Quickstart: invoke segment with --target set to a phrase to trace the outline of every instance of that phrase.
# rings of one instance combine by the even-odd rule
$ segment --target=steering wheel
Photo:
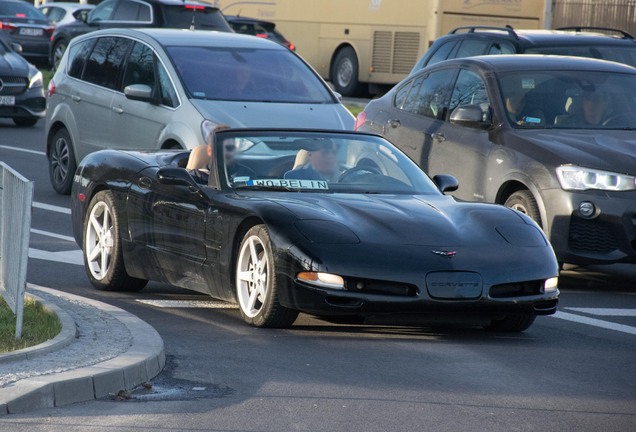
[[[379,168],[372,166],[356,166],[345,171],[339,176],[336,182],[342,182],[346,178],[356,173],[361,172],[365,172],[374,174],[383,175]]]
[[[625,113],[620,113],[612,115],[603,121],[601,125],[607,126],[611,126],[615,123],[620,123],[630,121],[634,122],[636,119],[636,114],[629,112]]]

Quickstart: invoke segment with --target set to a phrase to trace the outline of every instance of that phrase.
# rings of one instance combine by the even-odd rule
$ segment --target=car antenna
[[[195,6],[193,7],[192,8],[193,12],[192,17],[192,21],[190,27],[190,31],[194,31],[195,29],[195,20],[197,7]],[[185,0],[184,0],[184,4],[185,2]]]

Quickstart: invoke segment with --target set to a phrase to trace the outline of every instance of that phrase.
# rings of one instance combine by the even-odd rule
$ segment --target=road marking
[[[0,145],[0,148],[8,149],[11,150],[18,151],[46,156],[46,154],[45,152],[37,151],[26,149],[15,147]]]
[[[145,304],[161,308],[200,308],[223,309],[237,309],[238,305],[230,303],[217,301],[185,300],[150,300],[138,299],[135,301]]]
[[[35,234],[46,236],[63,240],[75,243],[75,241],[74,237],[68,236],[63,235],[49,232],[32,228],[31,227],[31,232]]]
[[[66,214],[71,214],[71,210],[67,208],[38,202],[33,202],[33,207],[56,212]]]
[[[29,258],[39,259],[64,263],[68,264],[79,265],[84,266],[82,251],[80,250],[63,251],[55,252],[46,251],[32,248],[29,248],[29,252],[28,254]]]
[[[582,324],[585,324],[597,327],[629,334],[636,335],[636,327],[633,327],[621,324],[614,323],[597,319],[564,312],[557,311],[552,317]]]
[[[626,317],[636,317],[636,309],[607,308],[575,308],[569,307],[564,309],[587,314],[598,316],[603,316]]]

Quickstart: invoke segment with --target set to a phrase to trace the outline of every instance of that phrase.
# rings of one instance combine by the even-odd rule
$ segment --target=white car
[[[86,16],[91,10],[95,8],[95,5],[89,4],[84,4],[68,2],[53,2],[41,5],[37,9],[47,16],[52,23],[56,25],[64,25],[82,19],[82,16]]]
[[[50,175],[53,188],[60,194],[69,194],[76,166],[87,154],[106,148],[129,149],[161,149],[176,148],[189,149],[206,143],[208,132],[219,124],[246,128],[295,128],[352,130],[355,118],[341,103],[340,99],[308,64],[294,52],[272,41],[241,34],[196,30],[142,28],[132,29],[114,28],[89,33],[72,39],[49,85],[48,107],[45,126]]]

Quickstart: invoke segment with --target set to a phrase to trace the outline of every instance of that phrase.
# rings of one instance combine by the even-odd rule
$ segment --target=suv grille
[[[27,78],[22,77],[0,76],[0,95],[18,95],[23,93],[26,91],[28,84]]]
[[[415,32],[403,32],[375,31],[373,38],[372,67],[374,72],[381,73],[408,74],[415,63],[418,55],[420,38],[419,34]]]
[[[570,225],[569,236],[569,247],[576,250],[602,252],[610,252],[618,248],[618,244],[616,238],[610,231],[607,226],[600,224],[596,221],[590,221],[578,218],[572,218]]]

